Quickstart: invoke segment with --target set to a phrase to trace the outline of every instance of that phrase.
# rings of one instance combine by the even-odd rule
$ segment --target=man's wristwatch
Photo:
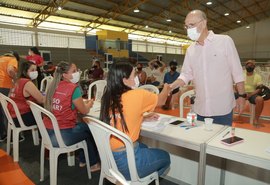
[[[238,96],[243,98],[247,98],[247,94],[245,93],[243,94],[238,94]]]

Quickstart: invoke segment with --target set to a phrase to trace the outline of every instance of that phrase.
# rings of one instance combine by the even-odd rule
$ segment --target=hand
[[[166,93],[167,91],[168,96],[169,96],[172,90],[172,89],[169,84],[165,83],[163,86],[163,88],[165,91]]]
[[[151,112],[152,113],[144,114],[143,119],[143,121],[157,121],[159,118],[160,117],[157,113]]]
[[[239,97],[236,101],[236,109],[239,113],[239,115],[243,113],[245,105],[245,100],[246,102],[245,98]]]
[[[84,101],[86,105],[86,106],[91,108],[93,106],[94,102],[94,100],[92,99],[88,100],[86,100]]]

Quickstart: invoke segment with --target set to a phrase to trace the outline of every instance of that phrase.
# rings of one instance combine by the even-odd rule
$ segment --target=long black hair
[[[111,67],[108,73],[107,80],[107,86],[101,101],[101,109],[100,120],[104,121],[105,123],[110,124],[111,119],[113,119],[114,125],[114,127],[116,127],[117,119],[116,114],[120,114],[121,121],[121,125],[122,129],[124,132],[128,132],[128,130],[123,113],[123,108],[122,104],[121,99],[122,94],[132,89],[123,83],[124,78],[128,79],[132,73],[133,67],[130,63],[126,62],[115,62]]]

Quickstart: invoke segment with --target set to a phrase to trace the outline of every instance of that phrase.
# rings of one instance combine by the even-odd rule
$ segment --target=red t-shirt
[[[44,61],[43,57],[42,57],[39,55],[28,55],[27,57],[26,55],[26,60],[30,61],[34,63],[38,66],[41,66],[42,65]]]

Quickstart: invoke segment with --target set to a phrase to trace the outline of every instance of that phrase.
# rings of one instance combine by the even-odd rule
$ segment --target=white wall
[[[264,20],[250,24],[250,28],[248,30],[245,26],[223,33],[232,37],[234,41],[240,56],[240,58],[270,58],[270,18]]]

